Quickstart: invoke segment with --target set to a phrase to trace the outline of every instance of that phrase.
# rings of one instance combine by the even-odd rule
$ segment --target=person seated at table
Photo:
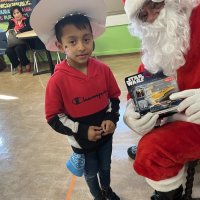
[[[31,70],[30,62],[26,55],[27,47],[27,45],[25,44],[20,44],[13,47],[9,47],[6,49],[6,53],[14,69],[18,68],[18,73],[20,74],[23,72],[22,67],[22,66],[26,66],[26,72],[30,72]],[[10,8],[10,13],[12,17],[9,21],[9,23],[7,31],[11,29],[13,29],[17,32],[20,33],[32,30],[32,29],[29,22],[29,18],[24,16],[21,7],[17,6],[14,6]]]

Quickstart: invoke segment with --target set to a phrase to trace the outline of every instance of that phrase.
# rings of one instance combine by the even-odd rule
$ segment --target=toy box
[[[136,74],[125,78],[125,82],[129,93],[131,98],[132,98],[135,105],[135,111],[140,113],[140,115],[144,115],[148,112],[157,113],[164,116],[167,115],[177,112],[177,107],[182,100],[183,99],[174,100],[170,100],[169,97],[172,93],[179,91],[175,76],[166,76],[161,72],[159,72],[155,74],[151,74],[147,72],[143,72],[143,73]]]

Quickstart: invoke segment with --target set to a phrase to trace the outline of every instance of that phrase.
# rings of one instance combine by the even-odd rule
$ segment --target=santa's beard
[[[152,24],[147,23],[143,23],[136,17],[131,20],[132,23],[129,28],[130,32],[134,35],[138,36],[142,41],[142,61],[146,69],[152,73],[155,73],[161,70],[167,75],[170,75],[176,73],[176,70],[185,64],[185,60],[184,55],[186,54],[189,47],[190,39],[190,33],[189,18],[193,7],[190,0],[183,0],[183,2],[179,0],[167,0],[165,4],[158,17]]]

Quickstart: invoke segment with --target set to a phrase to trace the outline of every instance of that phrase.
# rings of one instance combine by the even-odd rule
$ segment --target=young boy
[[[106,17],[104,1],[100,0],[68,0],[42,0],[35,8],[31,16],[31,24],[36,33],[45,44],[48,50],[56,50],[58,49],[66,54],[66,59],[56,66],[54,72],[47,85],[46,91],[45,104],[46,118],[49,124],[53,129],[62,134],[67,135],[74,152],[78,154],[84,154],[85,159],[84,174],[87,183],[91,193],[96,200],[121,200],[112,190],[110,186],[110,171],[112,147],[112,136],[116,127],[116,124],[119,119],[119,99],[120,91],[115,79],[110,69],[104,64],[90,57],[93,51],[94,45],[93,37],[96,37],[102,34],[105,28],[105,21]],[[41,24],[38,22],[41,18]],[[46,11],[48,7],[48,14]]]

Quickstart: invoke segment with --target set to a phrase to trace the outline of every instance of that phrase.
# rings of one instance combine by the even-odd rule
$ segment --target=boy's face
[[[87,29],[78,29],[76,26],[72,25],[65,25],[67,26],[63,27],[62,33],[61,44],[59,42],[57,45],[58,47],[61,51],[66,53],[69,64],[73,66],[74,67],[83,67],[87,65],[87,61],[90,56],[91,56],[93,49],[93,36],[89,27],[88,25],[86,28]]]

